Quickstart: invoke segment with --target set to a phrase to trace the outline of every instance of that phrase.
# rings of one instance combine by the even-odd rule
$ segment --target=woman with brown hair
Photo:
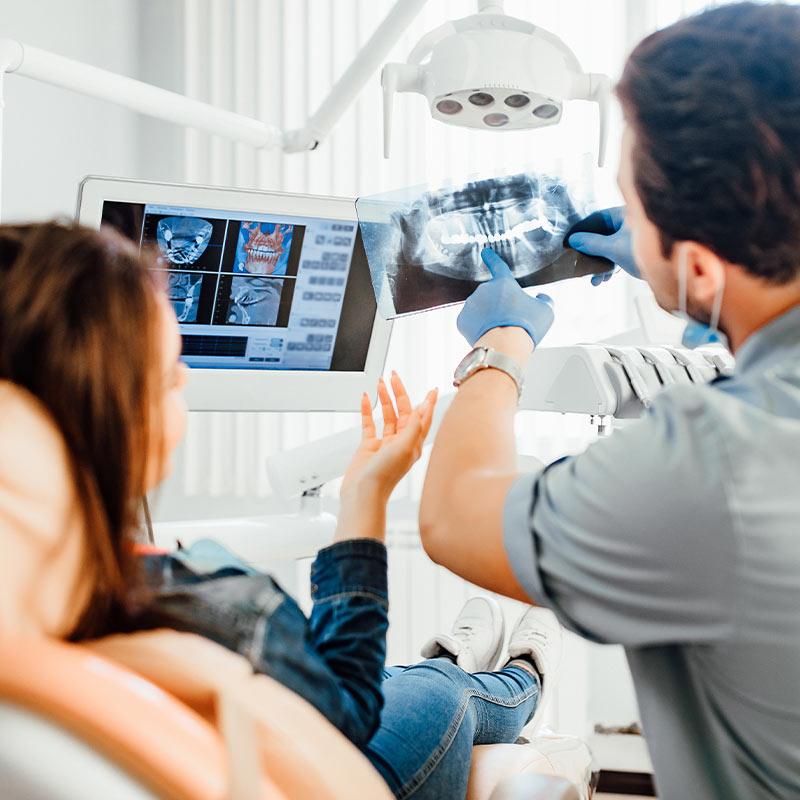
[[[378,439],[368,398],[362,398],[363,439],[343,481],[339,522],[334,544],[319,553],[312,571],[314,610],[309,621],[272,579],[232,560],[214,575],[201,574],[181,555],[134,557],[131,545],[137,534],[139,500],[170,473],[172,452],[184,433],[185,408],[181,393],[188,369],[180,362],[181,341],[175,317],[149,256],[112,231],[51,223],[0,227],[0,551],[0,634],[84,640],[124,631],[161,626],[198,633],[247,658],[227,656],[258,672],[265,672],[306,698],[365,753],[397,796],[464,796],[473,744],[514,740],[537,708],[546,653],[539,644],[518,648],[500,673],[477,672],[495,667],[503,632],[496,620],[486,627],[482,652],[473,652],[473,675],[455,665],[466,654],[446,645],[430,653],[438,657],[409,668],[383,673],[387,619],[385,516],[389,494],[419,456],[432,419],[435,391],[414,409],[398,376],[392,375],[393,402],[385,385],[378,385],[384,420],[383,437]],[[168,692],[196,681],[202,667],[187,652],[185,660],[177,659]],[[126,651],[120,636],[111,638],[110,653]],[[151,665],[139,659],[140,670],[152,680]],[[104,653],[103,640],[92,645]]]

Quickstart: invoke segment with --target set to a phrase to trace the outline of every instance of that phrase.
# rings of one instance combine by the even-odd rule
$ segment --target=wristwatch
[[[466,355],[455,370],[453,385],[457,387],[478,371],[489,368],[497,369],[509,375],[515,383],[518,391],[518,401],[522,394],[523,388],[523,372],[517,361],[512,357],[488,347],[476,347]]]

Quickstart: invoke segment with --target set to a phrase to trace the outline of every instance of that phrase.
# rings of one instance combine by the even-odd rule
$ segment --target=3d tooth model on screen
[[[605,271],[608,267],[563,245],[568,230],[589,212],[579,191],[570,191],[562,180],[544,174],[522,173],[516,175],[470,181],[459,187],[434,191],[410,190],[357,200],[360,226],[380,311],[388,319],[465,300],[480,283],[492,277],[480,258],[483,248],[491,247],[508,262],[516,279],[524,287]]]

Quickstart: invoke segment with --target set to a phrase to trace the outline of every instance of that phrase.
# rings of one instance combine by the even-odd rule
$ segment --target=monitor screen
[[[191,368],[184,395],[191,410],[250,411],[358,411],[364,391],[374,400],[385,362],[393,324],[379,316],[353,199],[88,176],[79,187],[77,220],[90,227],[112,226],[152,253],[177,318],[183,340],[182,358]]]
[[[375,301],[358,225],[354,220],[173,205],[104,200],[101,223],[112,225],[154,253],[180,326],[183,342],[182,358],[190,367],[210,369],[364,371],[375,313]]]

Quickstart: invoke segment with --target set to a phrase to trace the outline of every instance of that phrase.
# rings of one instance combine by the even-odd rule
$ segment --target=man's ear
[[[687,261],[687,295],[703,306],[708,306],[712,304],[725,280],[725,274],[726,262],[706,246],[693,242],[687,242],[684,244]]]

